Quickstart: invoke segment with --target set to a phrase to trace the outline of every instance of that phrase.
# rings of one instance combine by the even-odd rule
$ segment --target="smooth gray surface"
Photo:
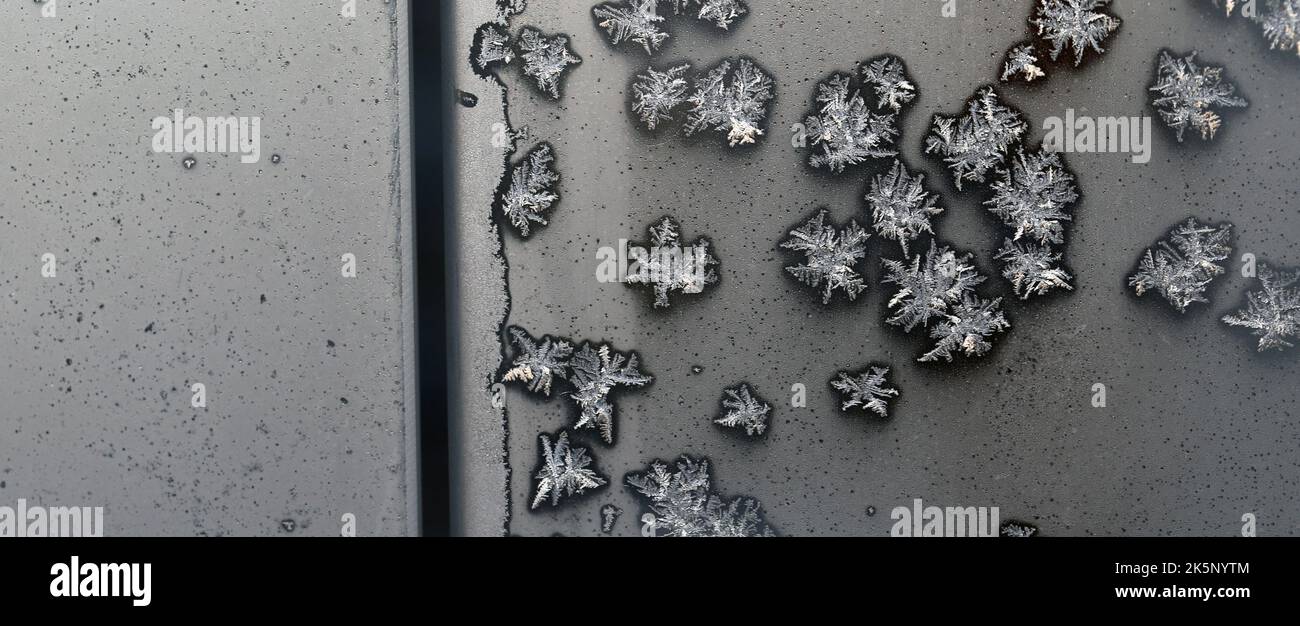
[[[223,0],[199,2],[60,2],[55,18],[41,18],[39,3],[10,2],[0,23],[0,115],[0,206],[3,318],[0,328],[0,504],[104,506],[107,535],[338,535],[343,514],[356,515],[358,536],[419,533],[410,254],[406,4],[359,1],[357,18],[340,17],[341,2],[252,3]],[[194,170],[182,169],[182,155],[152,153],[150,120],[175,108],[200,116],[262,116],[262,162],[245,165],[237,155],[200,154]],[[196,381],[207,385],[208,409],[191,409],[189,386]],[[47,251],[59,256],[58,278],[41,278],[40,256]],[[350,252],[358,258],[358,277],[341,278],[339,257]]]

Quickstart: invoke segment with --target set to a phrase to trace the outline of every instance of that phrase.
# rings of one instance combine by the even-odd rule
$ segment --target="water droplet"
[[[478,98],[475,94],[459,90],[457,90],[457,97],[460,104],[466,107],[473,107],[478,103]]]
[[[283,158],[278,154],[271,154],[270,160],[272,164],[279,164]]]
[[[197,163],[197,161],[194,157],[190,156],[186,156],[182,161],[183,167],[187,170],[193,169]]]

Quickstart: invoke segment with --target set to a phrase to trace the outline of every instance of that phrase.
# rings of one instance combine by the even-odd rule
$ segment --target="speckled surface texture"
[[[343,18],[335,0],[286,3],[190,2],[59,2],[56,17],[42,17],[39,3],[10,2],[0,23],[0,116],[0,204],[3,322],[0,326],[0,503],[103,506],[106,535],[339,535],[343,514],[355,514],[358,536],[418,534],[409,255],[405,4],[360,3],[357,18]],[[152,152],[150,121],[176,108],[197,116],[261,116],[262,161],[244,165],[237,154],[199,154],[194,169],[182,168],[182,155]],[[207,409],[190,408],[191,384],[207,385]],[[342,278],[340,257],[349,252],[358,258],[357,278]],[[57,278],[42,278],[40,256],[57,255]]]
[[[754,148],[733,151],[714,139],[684,140],[672,128],[652,136],[638,130],[628,112],[626,85],[648,60],[635,45],[614,49],[594,26],[588,2],[535,2],[511,23],[569,34],[583,63],[570,73],[559,102],[540,98],[513,68],[505,73],[511,122],[555,146],[563,196],[548,224],[527,241],[505,233],[512,325],[637,350],[655,383],[619,397],[616,445],[607,447],[589,430],[577,438],[612,485],[553,510],[527,510],[539,457],[537,434],[572,427],[574,407],[562,398],[543,401],[512,385],[507,394],[511,534],[597,535],[602,504],[613,503],[625,510],[614,534],[637,536],[642,505],[622,482],[626,473],[687,452],[712,459],[716,490],[759,497],[774,528],[787,535],[888,535],[891,509],[918,498],[938,506],[998,506],[1002,517],[1035,522],[1045,535],[1238,535],[1243,512],[1255,512],[1261,536],[1300,532],[1296,354],[1258,356],[1253,341],[1218,322],[1254,283],[1237,272],[1242,252],[1289,266],[1299,265],[1296,168],[1300,155],[1294,97],[1300,90],[1300,62],[1263,45],[1251,24],[1221,19],[1208,3],[1116,1],[1112,10],[1125,21],[1104,55],[1077,69],[1058,67],[1041,85],[999,88],[1032,122],[1031,144],[1038,145],[1046,116],[1154,115],[1146,101],[1158,49],[1200,50],[1203,61],[1223,65],[1252,107],[1228,114],[1217,141],[1181,144],[1156,121],[1152,161],[1138,166],[1124,154],[1066,154],[1083,194],[1070,230],[1065,261],[1076,276],[1074,293],[1006,305],[1013,328],[985,360],[924,366],[914,363],[927,341],[883,324],[887,290],[879,285],[880,240],[869,243],[870,292],[851,305],[822,306],[816,295],[784,274],[780,239],[820,205],[839,222],[865,218],[862,199],[871,167],[834,178],[809,171],[786,131],[808,111],[815,83],[831,71],[888,51],[904,58],[921,94],[903,117],[902,155],[949,209],[936,222],[940,237],[974,253],[985,274],[1003,234],[977,189],[958,193],[941,165],[921,152],[931,114],[954,114],[978,86],[995,81],[1007,48],[1028,36],[1029,2],[960,2],[956,18],[940,17],[941,2],[752,2],[750,12],[725,37],[685,19],[670,20],[673,35],[654,63],[688,60],[699,69],[736,54],[750,55],[775,75],[778,87],[767,138]],[[722,264],[722,282],[711,293],[653,312],[639,289],[596,282],[597,247],[642,238],[647,224],[667,213],[678,218],[688,236],[708,235]],[[1154,297],[1134,298],[1124,284],[1142,250],[1188,215],[1236,225],[1234,262],[1209,293],[1212,303],[1180,316]],[[888,362],[902,394],[889,421],[841,415],[827,383],[837,369],[857,369],[870,361]],[[723,388],[742,381],[776,404],[769,434],[756,442],[712,425]],[[491,490],[462,494],[460,507],[496,510]],[[480,195],[459,197],[459,210],[484,220],[487,204]],[[455,23],[462,42],[484,20],[462,10]],[[789,389],[798,382],[808,386],[808,408],[791,409]],[[1092,385],[1106,384],[1108,407],[1091,407]],[[985,293],[1009,296],[1008,284],[994,276]],[[494,419],[466,410],[462,422]]]

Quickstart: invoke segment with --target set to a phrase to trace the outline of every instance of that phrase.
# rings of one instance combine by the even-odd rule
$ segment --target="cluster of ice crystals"
[[[525,27],[520,31],[518,45],[524,64],[524,75],[533,78],[539,90],[554,99],[560,98],[560,83],[565,72],[573,65],[581,63],[581,59],[572,53],[568,47],[568,38],[562,35],[547,37],[540,31],[531,27]]]
[[[640,267],[638,272],[629,274],[626,279],[628,284],[646,285],[652,288],[655,294],[654,307],[670,307],[670,294],[675,291],[685,294],[698,294],[703,292],[706,286],[718,282],[716,267],[720,262],[709,253],[709,242],[702,237],[690,246],[683,247],[679,224],[670,217],[666,217],[649,228],[652,248],[636,258]]]
[[[860,407],[865,411],[873,411],[881,417],[888,417],[889,402],[891,398],[898,396],[899,390],[886,386],[889,367],[870,366],[867,370],[860,372],[837,372],[838,378],[831,382],[831,386],[844,395],[841,405],[841,410],[846,412],[855,407]]]
[[[862,82],[873,86],[878,98],[877,108],[891,108],[896,114],[916,97],[916,87],[907,75],[902,61],[895,56],[885,55],[864,64],[862,68]]]
[[[870,235],[853,220],[842,231],[826,223],[827,210],[822,209],[804,225],[788,233],[794,238],[782,242],[781,247],[801,252],[806,258],[804,263],[786,267],[787,271],[800,281],[812,287],[819,287],[824,283],[823,304],[828,304],[835,290],[840,288],[851,301],[866,289],[865,279],[853,268],[866,255],[866,243]]]
[[[972,293],[966,293],[956,305],[931,330],[931,337],[937,341],[934,348],[920,358],[921,363],[942,359],[950,362],[954,353],[963,353],[968,357],[984,356],[993,346],[989,340],[993,335],[1004,331],[1011,326],[1000,310],[1000,298],[988,301],[979,298]]]
[[[1027,129],[1024,119],[1017,111],[1003,105],[993,87],[985,87],[969,102],[967,114],[954,118],[935,114],[933,119],[931,133],[926,140],[926,153],[939,152],[952,171],[955,185],[961,190],[963,181],[983,182],[988,171],[1002,164],[1011,146],[1018,142]]]
[[[658,0],[625,0],[627,1],[599,5],[593,8],[593,14],[598,22],[598,26],[605,30],[611,43],[617,45],[626,41],[630,41],[641,44],[648,54],[655,52],[664,40],[668,38],[668,33],[661,29],[659,23],[665,19],[657,14]]]
[[[714,421],[718,424],[726,427],[737,428],[743,428],[749,436],[763,435],[767,427],[768,416],[773,407],[754,396],[748,384],[742,384],[736,387],[724,389],[725,397],[721,400],[724,414]]]
[[[687,100],[692,106],[684,126],[686,134],[691,135],[701,130],[710,129],[725,133],[730,146],[750,144],[765,132],[761,127],[768,113],[767,106],[774,95],[773,79],[747,58],[741,57],[735,64],[734,72],[731,60],[725,60],[695,81],[695,90]]]
[[[590,468],[592,461],[585,448],[574,448],[570,446],[567,432],[561,431],[553,446],[547,434],[540,434],[542,466],[535,478],[538,482],[535,495],[532,501],[531,508],[535,509],[549,498],[551,506],[557,506],[562,496],[570,496],[579,495],[590,489],[604,485],[607,481]]]
[[[768,537],[775,535],[761,515],[761,503],[751,498],[739,497],[728,502],[711,490],[707,458],[696,461],[684,455],[676,464],[676,471],[671,471],[667,465],[655,459],[646,473],[628,475],[627,482],[648,501],[653,514],[651,527],[655,536],[690,537]]]
[[[1045,73],[1039,65],[1040,61],[1036,52],[1031,44],[1023,44],[1015,46],[1009,53],[1004,63],[1003,73],[1000,81],[1007,82],[1014,78],[1018,78],[1027,82],[1031,82],[1036,79],[1044,77]]]
[[[1111,0],[1038,0],[1035,17],[1029,21],[1038,28],[1038,35],[1052,45],[1051,58],[1055,61],[1067,46],[1075,53],[1075,66],[1082,63],[1084,54],[1089,47],[1099,54],[1105,52],[1100,44],[1119,28],[1120,19],[1103,11]]]
[[[1175,130],[1177,138],[1181,143],[1185,131],[1189,128],[1199,132],[1204,140],[1212,139],[1221,124],[1221,117],[1212,109],[1226,107],[1244,107],[1248,104],[1246,100],[1235,95],[1235,86],[1222,80],[1222,67],[1200,66],[1195,62],[1196,51],[1183,58],[1173,57],[1168,51],[1162,50],[1158,62],[1156,83],[1149,89],[1158,96],[1151,102],[1167,126]]]
[[[613,444],[614,432],[613,420],[615,408],[608,395],[618,386],[644,386],[653,380],[651,376],[641,373],[638,369],[637,355],[633,352],[626,356],[614,351],[607,345],[600,345],[594,350],[590,344],[584,343],[570,361],[574,389],[569,396],[580,406],[581,412],[575,428],[598,428],[606,444]]]
[[[541,143],[528,152],[524,158],[512,168],[510,183],[500,199],[502,211],[516,229],[526,238],[530,233],[530,223],[535,222],[545,226],[547,223],[544,213],[549,210],[559,197],[554,188],[559,179],[559,175],[553,168],[553,151],[549,144]]]
[[[994,258],[1004,262],[1003,276],[1012,283],[1014,293],[1023,300],[1033,295],[1042,295],[1054,288],[1073,289],[1069,282],[1072,277],[1063,269],[1058,266],[1062,255],[1053,252],[1049,246],[1032,243],[1017,242],[1007,239]]]
[[[881,281],[896,284],[898,288],[887,307],[898,310],[887,319],[887,323],[903,327],[906,332],[910,332],[917,326],[928,326],[931,320],[943,316],[966,295],[985,280],[971,262],[971,254],[959,255],[945,246],[940,246],[932,240],[930,249],[925,255],[917,254],[909,262],[887,259],[883,261],[887,274]]]
[[[931,218],[945,210],[936,205],[937,195],[926,192],[923,186],[924,175],[910,173],[900,161],[896,160],[889,172],[875,177],[865,198],[872,212],[874,229],[881,237],[898,242],[902,247],[904,254],[908,254],[908,244],[925,232],[933,234]]]
[[[820,112],[807,116],[805,123],[806,131],[813,145],[821,148],[810,155],[809,162],[813,167],[827,167],[836,174],[842,172],[846,166],[860,163],[869,158],[883,158],[897,155],[894,144],[899,133],[893,115],[880,115],[869,110],[859,92],[850,85],[851,77],[845,74],[835,74],[818,85],[816,98]]]
[[[632,110],[637,114],[649,130],[654,130],[659,123],[673,120],[673,110],[686,101],[688,85],[685,75],[690,68],[690,64],[682,64],[660,72],[651,67],[643,74],[638,75],[632,86],[633,96]]]
[[[989,209],[1015,231],[1014,240],[1025,236],[1040,243],[1061,243],[1064,230],[1062,222],[1072,220],[1065,210],[1079,198],[1072,173],[1066,170],[1058,153],[1041,149],[1037,152],[1026,154],[1022,151],[1013,159],[1010,167],[999,170],[1000,178],[991,184],[995,195],[985,203]]]
[[[1010,520],[1001,524],[999,531],[999,536],[1004,537],[1025,538],[1035,536],[1038,532],[1038,528],[1034,525],[1018,521]]]
[[[1254,335],[1259,336],[1258,350],[1263,351],[1271,349],[1281,350],[1294,346],[1293,341],[1300,336],[1300,290],[1294,286],[1300,278],[1300,270],[1276,270],[1262,263],[1257,267],[1257,276],[1261,284],[1261,289],[1247,293],[1247,305],[1245,309],[1223,317],[1224,323],[1250,329]]]
[[[488,23],[480,27],[476,34],[476,47],[477,52],[473,59],[474,67],[480,72],[486,72],[494,66],[508,64],[514,59],[514,52],[509,33],[498,24]]]
[[[1175,227],[1171,232],[1168,240],[1161,240],[1154,249],[1148,249],[1140,261],[1137,273],[1129,278],[1129,282],[1138,296],[1155,289],[1181,313],[1193,302],[1209,303],[1203,294],[1212,280],[1226,271],[1219,263],[1232,253],[1228,243],[1232,228],[1226,224],[1218,227],[1200,224],[1195,218],[1189,218],[1186,222]]]
[[[606,504],[600,509],[601,519],[601,531],[606,534],[612,533],[614,527],[623,512],[621,508],[613,504]]]
[[[675,13],[682,14],[695,11],[697,19],[711,22],[717,27],[724,30],[728,29],[735,20],[747,13],[747,5],[741,0],[665,0],[673,6]]]
[[[502,381],[517,381],[526,383],[529,390],[534,393],[541,393],[549,396],[554,378],[566,379],[569,360],[573,352],[573,347],[569,342],[544,336],[539,345],[523,328],[511,327],[509,331],[518,352],[512,367],[503,377]]]
[[[1270,48],[1295,51],[1300,56],[1300,0],[1268,0],[1267,11],[1259,17],[1265,38],[1270,42]]]

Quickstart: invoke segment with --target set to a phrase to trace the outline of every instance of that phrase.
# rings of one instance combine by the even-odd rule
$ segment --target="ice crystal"
[[[731,60],[725,60],[697,80],[694,91],[688,100],[693,107],[688,113],[685,128],[686,134],[691,135],[701,130],[710,129],[725,133],[730,146],[754,143],[757,137],[763,135],[764,131],[761,127],[767,115],[767,104],[774,96],[772,79],[749,59],[741,57],[736,63],[734,72]]]
[[[570,66],[581,63],[581,59],[572,53],[568,47],[568,38],[562,35],[547,37],[541,32],[531,27],[525,27],[520,31],[518,44],[524,64],[524,73],[535,80],[538,89],[553,99],[560,98],[561,79]]]
[[[1064,228],[1062,222],[1072,220],[1065,210],[1079,198],[1073,175],[1066,169],[1058,153],[1039,148],[1039,152],[1026,154],[1022,150],[1012,161],[1010,167],[999,170],[999,179],[992,183],[994,195],[984,204],[1016,232],[1012,238],[1018,240],[1024,236],[1039,243],[1062,243]]]
[[[526,8],[527,0],[497,0],[498,19],[502,24],[507,23],[508,19],[513,16],[522,13]]]
[[[1001,103],[995,89],[986,86],[968,104],[968,112],[960,117],[948,117],[936,114],[933,119],[931,135],[926,139],[926,153],[939,152],[952,171],[956,187],[961,190],[963,181],[984,182],[986,172],[1002,164],[1011,146],[1016,143],[1028,128],[1021,114]]]
[[[1259,18],[1265,38],[1269,41],[1271,48],[1275,49],[1290,50],[1300,54],[1300,0],[1269,0],[1266,11]]]
[[[1000,525],[999,534],[1002,537],[1026,538],[1035,536],[1038,532],[1038,528],[1031,524],[1012,520],[1008,520]]]
[[[1084,54],[1089,47],[1099,54],[1105,52],[1100,44],[1120,27],[1120,19],[1101,10],[1108,6],[1111,0],[1038,0],[1036,16],[1029,21],[1038,28],[1038,35],[1052,44],[1051,58],[1055,61],[1067,46],[1075,53],[1075,66],[1082,63]]]
[[[554,378],[568,379],[566,372],[574,349],[569,342],[544,335],[540,345],[521,328],[511,327],[509,332],[518,351],[512,367],[503,377],[502,381],[518,381],[526,383],[531,392],[544,394],[549,396]]]
[[[816,100],[820,107],[819,113],[806,117],[805,127],[812,144],[821,148],[810,155],[809,162],[813,167],[826,167],[836,173],[842,172],[846,166],[860,163],[869,158],[883,158],[897,155],[894,144],[899,133],[892,115],[880,115],[869,110],[859,92],[850,86],[851,77],[844,74],[835,74],[818,85]]]
[[[881,417],[888,417],[889,400],[899,395],[898,389],[886,386],[889,367],[870,366],[867,370],[860,372],[837,372],[838,378],[831,382],[831,386],[842,393],[845,397],[841,404],[841,410],[846,412],[855,407],[860,407],[865,411],[873,411]]]
[[[627,276],[626,283],[653,287],[655,295],[654,307],[670,307],[670,294],[675,291],[685,294],[700,294],[706,287],[719,281],[716,267],[719,263],[709,252],[709,241],[701,237],[691,246],[683,246],[678,224],[671,217],[666,217],[649,228],[651,246],[649,250],[639,249],[634,251],[634,259],[639,265],[638,271]]]
[[[968,292],[931,331],[931,337],[937,340],[935,347],[917,360],[930,363],[941,358],[950,362],[954,353],[960,352],[969,357],[984,356],[993,346],[989,340],[994,334],[1005,331],[1011,326],[1000,310],[1000,297],[988,302]]]
[[[873,86],[878,98],[877,108],[890,108],[896,113],[901,112],[902,108],[916,97],[916,87],[907,75],[902,61],[898,57],[884,55],[862,66],[862,75],[863,82]]]
[[[688,13],[698,7],[696,18],[700,20],[713,22],[716,27],[726,30],[737,19],[747,13],[747,5],[741,0],[667,0],[674,8],[676,14]]]
[[[605,30],[610,41],[614,46],[629,40],[641,44],[648,54],[653,54],[664,40],[668,38],[668,33],[660,29],[659,24],[664,18],[656,13],[658,0],[627,0],[623,2],[598,5],[593,8],[593,15],[598,21],[598,26]]]
[[[601,531],[606,534],[612,533],[614,527],[623,511],[620,507],[612,504],[606,504],[600,509],[601,519]]]
[[[1222,318],[1226,324],[1251,329],[1253,335],[1259,336],[1258,350],[1263,351],[1271,349],[1281,350],[1295,345],[1291,342],[1300,336],[1300,290],[1294,287],[1300,276],[1300,270],[1276,270],[1261,263],[1257,269],[1257,276],[1261,284],[1261,290],[1248,292],[1246,308]]]
[[[711,490],[708,459],[696,461],[684,455],[676,464],[676,471],[671,471],[667,465],[655,459],[646,473],[629,475],[626,482],[647,500],[653,513],[649,518],[654,536],[691,537],[769,537],[775,535],[761,515],[761,503],[751,498],[739,497],[728,502]]]
[[[536,492],[530,508],[535,509],[549,498],[551,507],[557,506],[562,496],[582,495],[587,489],[592,489],[605,485],[607,481],[590,468],[592,461],[585,448],[574,448],[570,446],[567,432],[561,430],[553,446],[547,434],[540,434],[542,466],[534,478],[538,481]]]
[[[637,368],[637,355],[633,352],[626,356],[614,351],[607,345],[601,345],[595,350],[590,344],[584,343],[571,359],[573,390],[570,395],[580,408],[581,412],[575,428],[598,428],[605,443],[613,444],[614,434],[613,420],[615,408],[608,395],[618,386],[644,386],[653,380],[651,376],[641,373]]]
[[[544,225],[548,224],[544,213],[550,209],[559,197],[554,188],[560,177],[553,167],[553,151],[549,144],[541,143],[528,152],[524,158],[513,167],[509,184],[500,201],[502,211],[516,229],[525,237],[529,236],[531,221]]]
[[[1236,0],[1210,0],[1215,6],[1224,8],[1226,16],[1231,16],[1238,5]]]
[[[892,169],[886,174],[878,175],[873,179],[870,189],[865,198],[872,212],[874,228],[881,237],[898,242],[907,255],[909,241],[916,239],[925,231],[933,234],[931,218],[945,210],[936,206],[937,196],[923,189],[924,174],[912,175],[900,161],[895,160]]]
[[[886,322],[903,328],[909,333],[918,325],[923,327],[929,325],[931,319],[943,316],[967,294],[986,279],[977,270],[971,262],[972,254],[959,255],[945,246],[940,246],[932,239],[929,251],[924,255],[916,254],[910,262],[887,259],[883,261],[887,274],[881,281],[898,285],[898,289],[888,304],[888,308],[897,310]]]
[[[714,422],[720,425],[733,428],[744,428],[748,436],[762,435],[767,428],[768,414],[772,411],[771,406],[752,394],[750,387],[746,384],[742,384],[736,387],[724,389],[725,396],[722,400],[722,406],[725,413]]]
[[[1014,78],[1019,78],[1027,82],[1031,82],[1046,75],[1040,66],[1038,56],[1032,45],[1028,44],[1020,44],[1013,48],[1008,54],[1001,77],[1001,81],[1006,82]]]
[[[473,59],[475,67],[480,73],[484,73],[494,66],[508,64],[514,59],[514,53],[508,32],[496,24],[489,23],[480,27],[475,36],[475,53]]]
[[[660,122],[666,122],[673,119],[673,110],[686,101],[686,93],[688,86],[685,75],[690,68],[690,64],[684,64],[659,72],[650,66],[645,74],[638,75],[632,86],[633,98],[632,110],[637,114],[649,130],[654,130]]]
[[[866,255],[866,243],[870,235],[853,220],[842,231],[826,223],[827,210],[822,209],[804,225],[788,233],[793,237],[780,244],[784,248],[791,249],[806,255],[805,263],[786,267],[787,271],[804,284],[815,288],[825,284],[823,291],[823,304],[829,303],[834,291],[841,288],[851,301],[866,289],[865,279],[853,268]]]
[[[1158,290],[1181,314],[1193,302],[1209,303],[1203,294],[1212,280],[1226,271],[1218,262],[1227,258],[1232,253],[1228,243],[1232,228],[1226,224],[1219,227],[1202,224],[1190,217],[1186,222],[1175,227],[1171,232],[1168,240],[1159,241],[1154,249],[1148,249],[1140,261],[1138,271],[1128,281],[1139,297],[1149,290]]]
[[[1034,243],[1021,243],[1007,239],[994,258],[1004,261],[1003,276],[1012,283],[1014,293],[1023,300],[1033,295],[1042,295],[1054,288],[1073,289],[1069,282],[1072,277],[1063,269],[1057,266],[1061,259],[1061,255],[1052,251],[1050,247]]]
[[[1199,132],[1204,140],[1212,139],[1221,124],[1221,118],[1212,108],[1247,106],[1247,101],[1235,95],[1235,86],[1222,80],[1222,68],[1210,66],[1200,67],[1195,61],[1196,51],[1183,58],[1175,58],[1166,50],[1161,50],[1158,62],[1156,83],[1149,89],[1159,95],[1151,102],[1167,126],[1175,130],[1178,141],[1182,142],[1185,129],[1190,128]]]

